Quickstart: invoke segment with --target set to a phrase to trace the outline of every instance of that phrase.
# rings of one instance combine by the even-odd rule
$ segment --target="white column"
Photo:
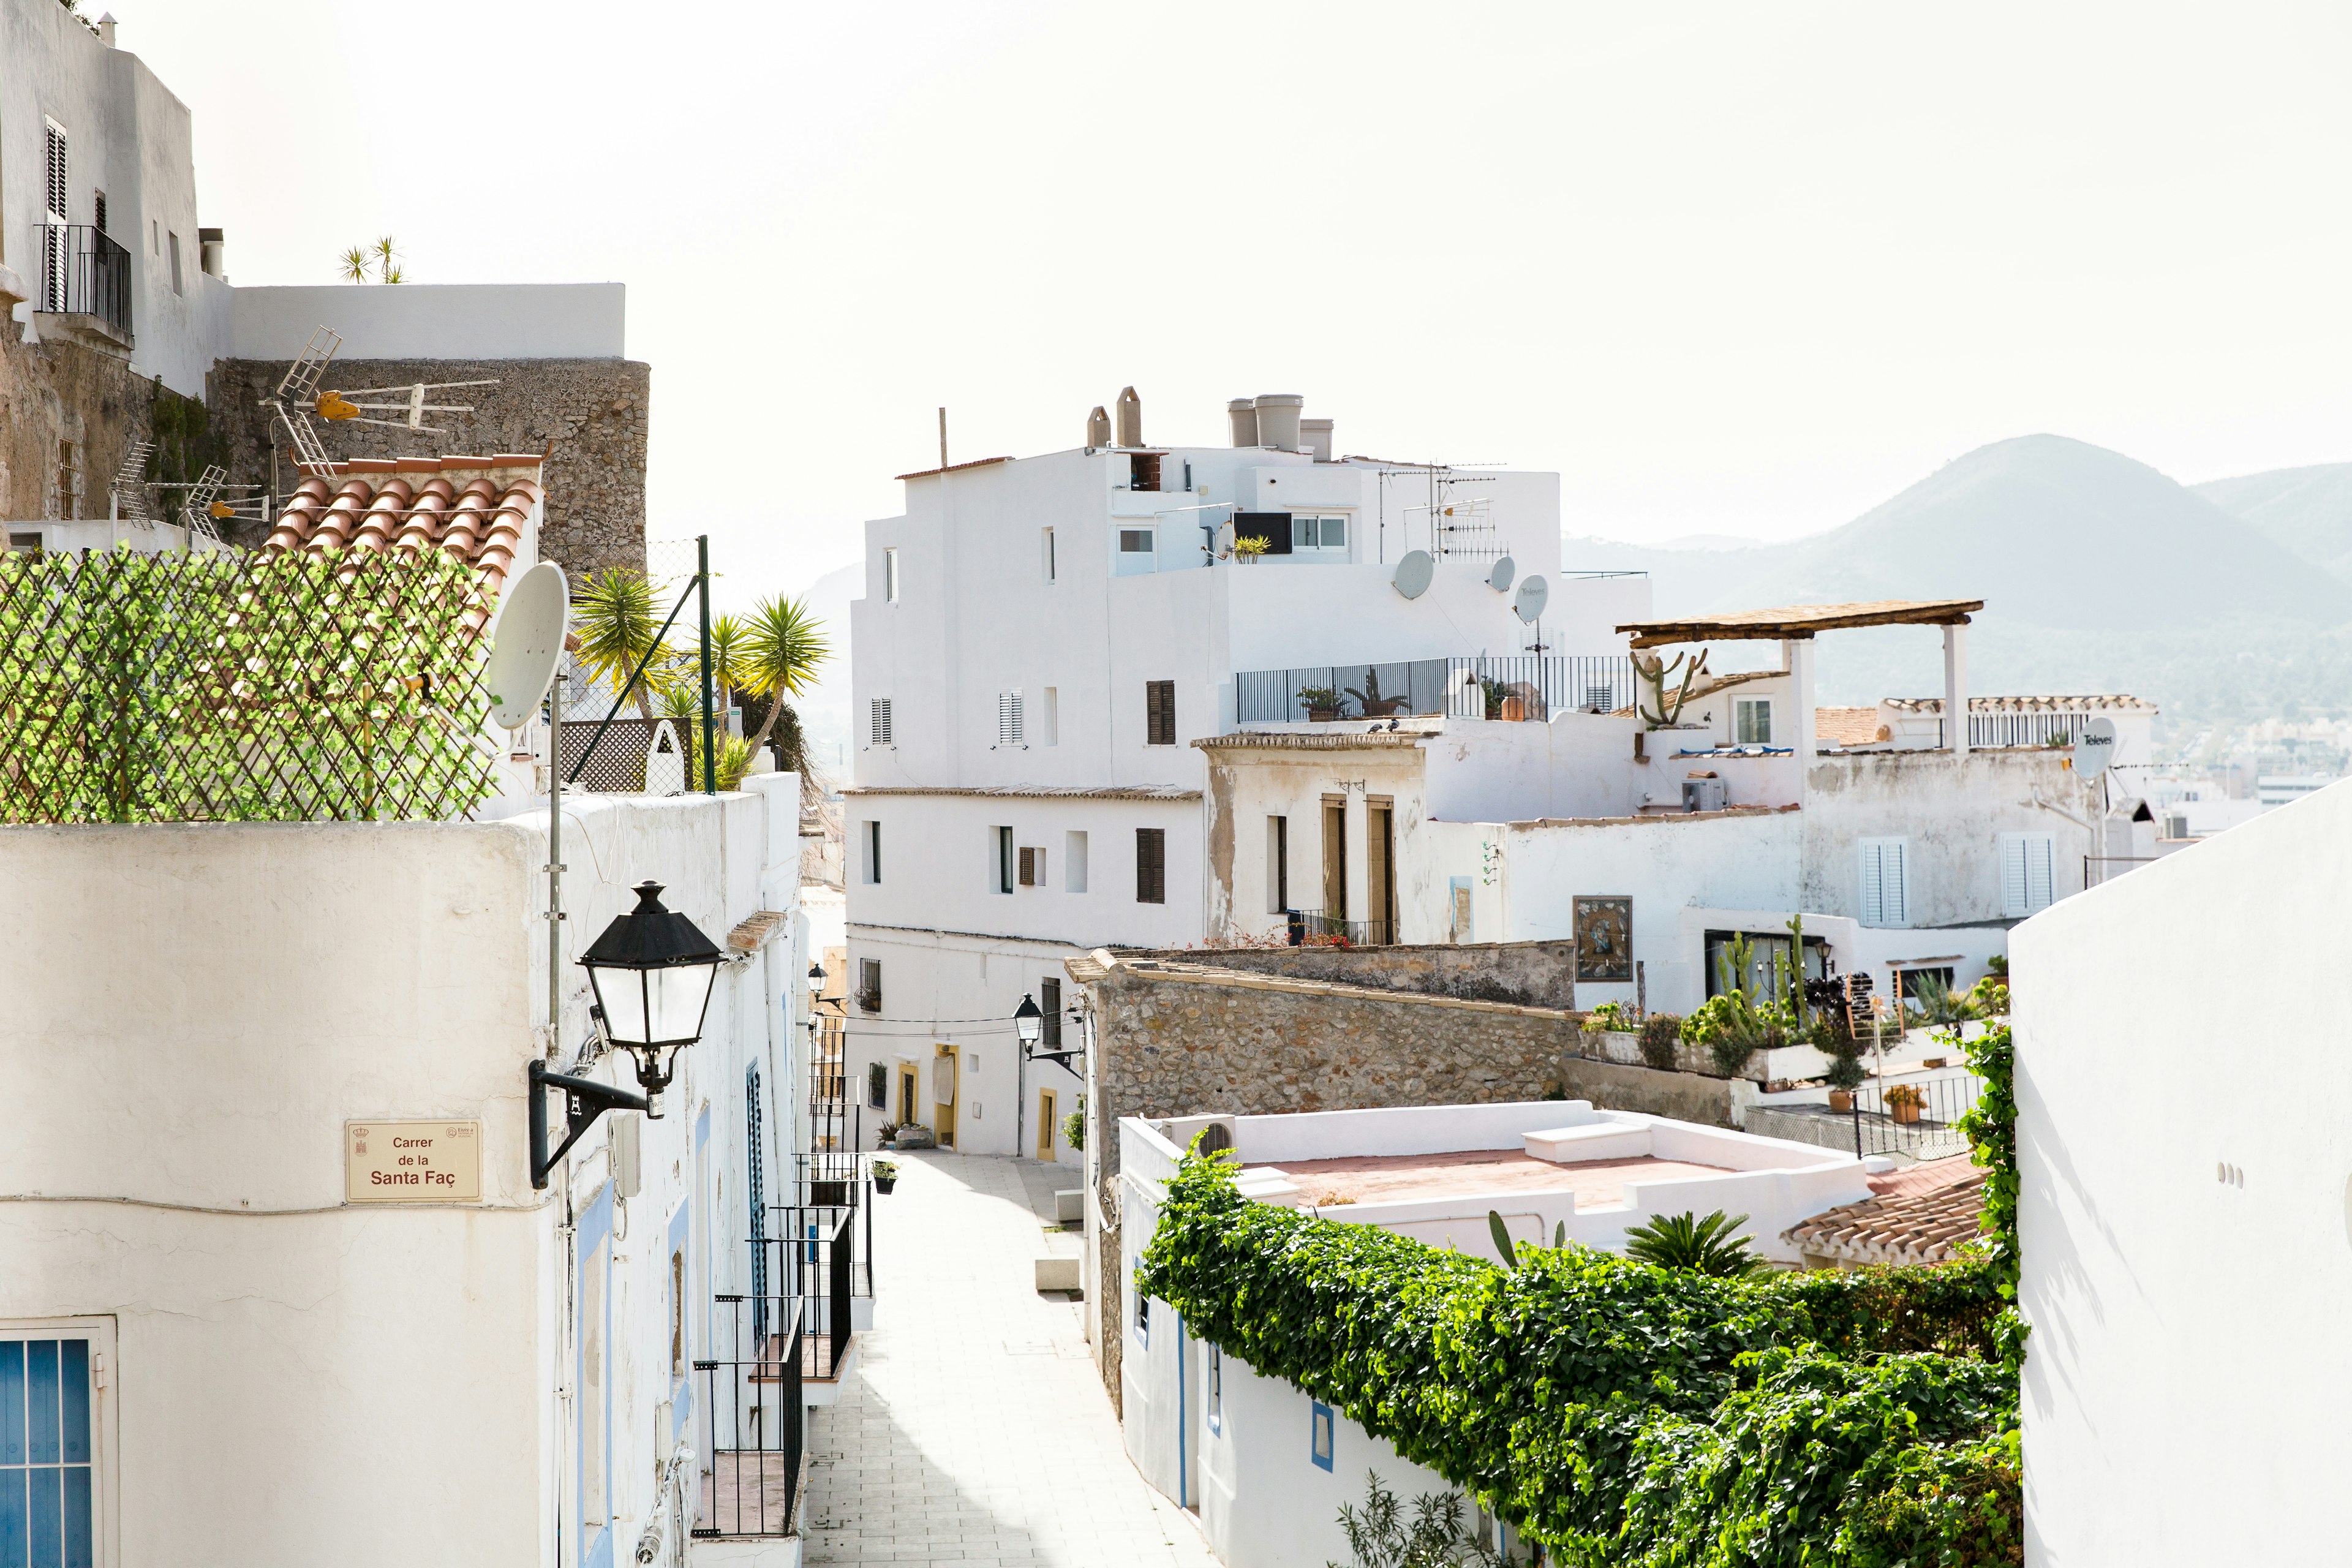
[[[1945,737],[1947,748],[1957,755],[1969,752],[1969,720],[1966,642],[1966,623],[1947,626],[1943,630]]]
[[[1815,680],[1815,643],[1809,638],[1790,641],[1784,645],[1786,664],[1791,675],[1793,713],[1790,730],[1793,749],[1801,769],[1799,784],[1801,799],[1805,786],[1805,777],[1812,765],[1817,745],[1817,722]]]

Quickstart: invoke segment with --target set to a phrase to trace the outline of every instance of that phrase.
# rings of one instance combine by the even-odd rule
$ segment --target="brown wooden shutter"
[[[1154,828],[1137,829],[1137,900],[1145,903],[1165,903],[1164,830]]]
[[[1174,684],[1172,680],[1147,681],[1147,744],[1171,745],[1176,744]]]
[[[1032,847],[1022,847],[1019,851],[1019,870],[1018,875],[1019,886],[1033,887],[1036,885],[1035,873],[1035,861],[1036,850]]]

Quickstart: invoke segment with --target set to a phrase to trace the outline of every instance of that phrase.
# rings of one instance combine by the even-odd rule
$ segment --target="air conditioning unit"
[[[1727,808],[1727,800],[1725,782],[1718,778],[1686,778],[1682,784],[1683,807],[1687,812],[1719,811]]]

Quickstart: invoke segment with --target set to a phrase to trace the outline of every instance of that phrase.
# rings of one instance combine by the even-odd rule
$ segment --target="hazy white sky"
[[[653,365],[652,531],[710,531],[733,589],[796,585],[861,553],[860,521],[897,510],[895,474],[935,460],[935,407],[947,404],[955,460],[1079,445],[1087,409],[1135,384],[1153,441],[1222,441],[1226,397],[1297,391],[1348,451],[1559,469],[1567,531],[1654,542],[1697,531],[1779,538],[1838,524],[1975,445],[2045,429],[2118,448],[2185,479],[2352,457],[2352,205],[2341,198],[2352,152],[2352,13],[2340,6],[2031,6],[1159,4],[562,5],[328,0],[88,0],[194,110],[203,223],[226,228],[236,283],[329,282],[339,249],[392,232],[416,282],[619,279],[629,287],[629,353]]]

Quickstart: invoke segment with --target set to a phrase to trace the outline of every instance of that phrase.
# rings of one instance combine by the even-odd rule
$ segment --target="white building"
[[[1558,579],[1559,489],[1553,474],[1434,468],[1334,455],[1328,422],[1302,421],[1295,396],[1234,405],[1231,446],[1146,446],[1130,393],[1116,438],[1099,410],[1085,447],[1024,459],[990,459],[905,475],[907,511],[867,525],[866,595],[852,605],[852,678],[859,743],[846,799],[851,1077],[864,1089],[868,1122],[919,1121],[966,1152],[1063,1155],[1066,1143],[1040,1128],[1072,1108],[1080,1079],[1057,1066],[1021,1068],[1009,1019],[1024,994],[1046,1010],[1049,1048],[1059,1032],[1064,959],[1099,946],[1183,947],[1213,930],[1204,760],[1190,742],[1255,722],[1307,717],[1301,689],[1329,687],[1350,710],[1392,715],[1485,700],[1477,659],[1496,687],[1557,689],[1597,672],[1609,693],[1631,691],[1615,623],[1646,610],[1645,578]],[[1382,922],[1360,876],[1324,920]],[[1534,621],[1517,611],[1530,578],[1545,579],[1549,599]],[[1256,560],[1234,552],[1237,537],[1266,542]]]
[[[2021,1310],[2032,1328],[2022,1374],[2027,1562],[2053,1568],[2126,1562],[2149,1568],[2223,1563],[2320,1563],[2344,1555],[2337,1480],[2352,1459],[2342,1391],[2352,1382],[2352,1343],[2342,1331],[2342,1302],[2352,1290],[2352,1152],[2342,1118],[2352,1070],[2335,1033],[2352,897],[2335,855],[2352,834],[2352,787],[2338,784],[2249,821],[2039,916],[2014,932],[2012,951],[2020,1171]],[[2259,1079],[2214,1066],[2234,1041],[2262,1053]]]
[[[1122,1418],[1128,1450],[1150,1483],[1197,1516],[1219,1558],[1234,1568],[1314,1568],[1347,1555],[1336,1517],[1341,1504],[1361,1505],[1368,1470],[1402,1499],[1458,1489],[1332,1408],[1194,1338],[1168,1303],[1139,1296],[1133,1278],[1183,1152],[1212,1123],[1229,1134],[1244,1196],[1339,1222],[1372,1225],[1475,1257],[1495,1258],[1488,1212],[1499,1213],[1514,1240],[1549,1245],[1558,1233],[1581,1245],[1622,1251],[1628,1228],[1683,1212],[1747,1214],[1746,1236],[1771,1260],[1796,1266],[1801,1255],[1781,1234],[1807,1218],[1872,1195],[1861,1162],[1845,1153],[1656,1117],[1596,1110],[1582,1100],[1120,1122],[1119,1199],[1124,1243]]]

